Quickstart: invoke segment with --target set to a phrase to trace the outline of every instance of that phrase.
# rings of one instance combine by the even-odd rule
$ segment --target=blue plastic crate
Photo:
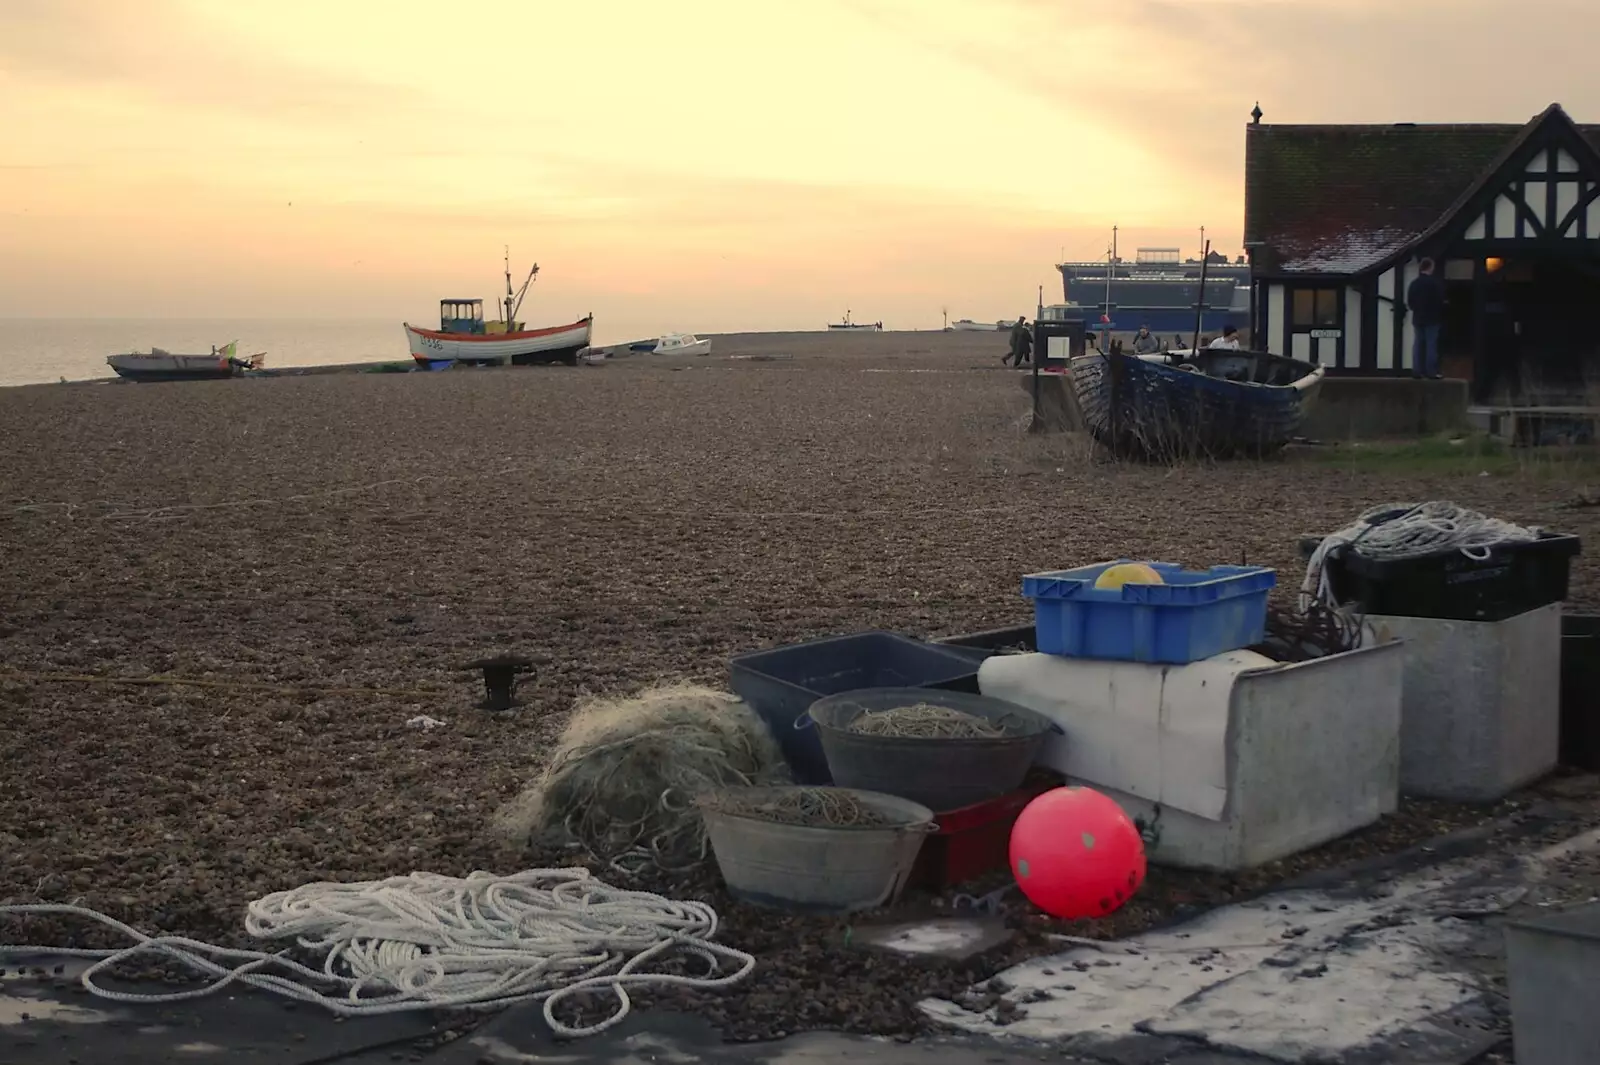
[[[1163,576],[1164,584],[1127,584],[1118,589],[1094,589],[1094,581],[1107,568],[1130,560],[1123,559],[1069,570],[1028,575],[1023,578],[1023,596],[1034,600],[1038,650],[1062,656],[1182,665],[1259,643],[1265,638],[1267,596],[1276,583],[1275,571],[1265,567],[1217,566],[1195,572],[1170,563],[1146,562]]]

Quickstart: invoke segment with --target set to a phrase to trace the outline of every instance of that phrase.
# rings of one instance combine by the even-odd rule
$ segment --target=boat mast
[[[1113,241],[1108,256],[1108,268],[1106,280],[1106,290],[1103,317],[1104,324],[1108,325],[1112,324],[1110,315],[1112,286],[1117,258],[1117,246],[1118,226],[1113,226]]]
[[[515,316],[519,311],[527,290],[539,271],[539,265],[535,263],[520,289],[513,293],[512,277],[509,267],[509,249],[507,245],[505,253],[506,296],[504,302],[506,327],[508,332],[515,332]]]
[[[505,320],[507,332],[514,332],[513,315],[513,294],[511,276],[509,265],[509,247],[505,246],[504,270],[506,285],[506,296],[504,301],[505,313]]]

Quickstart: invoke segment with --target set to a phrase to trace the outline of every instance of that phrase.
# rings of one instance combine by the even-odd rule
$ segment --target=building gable
[[[1475,188],[1450,218],[1441,219],[1437,235],[1471,241],[1499,244],[1526,241],[1600,240],[1600,152],[1559,112],[1531,131],[1522,144]]]
[[[1559,107],[1554,105],[1525,125],[1249,126],[1246,141],[1246,201],[1245,238],[1258,276],[1309,274],[1355,276],[1404,256],[1421,241],[1435,236],[1488,193],[1485,185],[1514,158],[1531,166],[1542,150],[1557,173],[1544,172],[1537,181],[1519,172],[1521,203],[1530,194],[1557,198],[1536,216],[1541,225],[1553,225],[1548,216],[1563,206],[1569,214],[1580,203],[1578,236],[1587,233],[1591,190],[1600,180],[1585,175],[1600,164],[1600,126],[1576,127]],[[1561,166],[1582,171],[1575,177],[1561,175]],[[1522,213],[1513,206],[1513,223]]]

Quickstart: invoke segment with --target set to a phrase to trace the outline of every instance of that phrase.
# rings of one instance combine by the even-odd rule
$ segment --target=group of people
[[[1019,316],[1011,329],[1009,350],[1002,360],[1003,364],[1021,367],[1031,361],[1033,340],[1032,331],[1028,326],[1025,318]],[[1137,355],[1158,354],[1165,350],[1161,341],[1152,333],[1147,325],[1142,325],[1133,341],[1133,353]],[[1215,349],[1239,350],[1241,346],[1237,329],[1232,323],[1224,326],[1220,335],[1210,341],[1208,348]],[[1088,335],[1089,346],[1096,346],[1096,336],[1092,333]]]

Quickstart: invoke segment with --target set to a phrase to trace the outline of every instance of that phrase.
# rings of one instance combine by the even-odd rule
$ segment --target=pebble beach
[[[450,874],[560,860],[560,855],[507,854],[487,833],[492,814],[529,782],[576,698],[678,679],[725,686],[729,655],[769,645],[875,627],[930,637],[1029,621],[1020,575],[1121,557],[1277,566],[1283,597],[1300,585],[1299,536],[1336,529],[1379,502],[1447,499],[1507,519],[1600,540],[1587,470],[1539,460],[1376,459],[1357,448],[1294,449],[1273,461],[1160,468],[1108,463],[1080,438],[1027,435],[1028,402],[1016,372],[1001,367],[1005,333],[886,333],[717,336],[710,357],[418,374],[341,373],[163,384],[109,382],[0,388],[0,753],[0,902],[78,901],[139,927],[240,944],[249,900],[309,881],[371,879],[421,869]],[[920,1031],[919,998],[962,992],[986,971],[898,960],[850,948],[845,921],[746,912],[722,895],[714,874],[640,886],[712,900],[727,919],[723,938],[761,959],[749,984],[696,1005],[733,1039],[822,1027],[899,1036]],[[1109,920],[1064,924],[1014,909],[1018,937],[986,970],[1050,948],[1049,931],[1104,938],[1148,926],[1324,866],[1403,849],[1439,832],[1514,812],[1526,796],[1486,809],[1411,802],[1375,829],[1239,877],[1154,870],[1145,892]],[[478,711],[482,680],[463,664],[505,650],[537,662],[511,714]],[[93,940],[81,927],[41,920],[7,932],[12,943]],[[1592,552],[1573,560],[1571,602],[1600,605],[1600,563]],[[907,911],[948,908],[949,898],[910,899]]]

